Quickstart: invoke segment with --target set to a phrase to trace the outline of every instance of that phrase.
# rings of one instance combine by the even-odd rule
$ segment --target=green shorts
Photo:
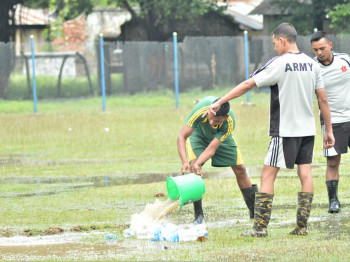
[[[234,139],[233,134],[232,134],[224,140],[218,148],[212,158],[212,166],[217,167],[227,167],[232,166],[239,165],[243,164],[243,162],[239,148],[237,144]],[[192,134],[187,140],[187,150],[189,158],[189,161],[196,159],[201,155],[208,146],[210,144],[211,140],[204,139],[193,132]]]

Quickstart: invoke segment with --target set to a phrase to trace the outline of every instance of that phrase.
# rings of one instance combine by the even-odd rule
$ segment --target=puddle
[[[134,174],[130,173],[126,174],[104,175],[87,176],[73,177],[69,176],[51,177],[53,176],[47,177],[34,178],[22,177],[7,177],[0,179],[0,183],[7,183],[30,184],[47,184],[70,183],[90,183],[96,186],[122,185],[127,184],[141,184],[157,182],[161,181],[165,179],[169,176],[174,176],[178,174],[174,173],[167,173],[136,173]]]
[[[339,239],[344,236],[348,238],[350,230],[350,218],[346,213],[345,215],[339,214],[328,214],[330,215],[324,217],[324,219],[320,219],[319,221],[314,221],[312,224],[312,229],[321,233],[322,233],[326,234],[325,239]]]
[[[18,184],[16,185],[24,184],[28,185],[28,191],[31,185],[34,191],[36,192],[20,193],[15,194],[10,192],[7,194],[0,195],[0,198],[29,197],[33,197],[41,195],[50,195],[59,194],[65,192],[73,191],[84,188],[92,188],[114,186],[130,184],[144,184],[165,181],[167,177],[177,175],[172,173],[164,173],[154,174],[144,173],[142,174],[119,175],[121,174],[107,176],[105,175],[97,176],[75,177],[52,177],[30,178],[10,178],[10,177],[0,180],[0,184]],[[40,187],[40,190],[35,190],[36,187]],[[52,190],[52,186],[56,186],[54,190]],[[48,189],[44,190],[46,186]]]
[[[65,244],[59,244],[36,246],[26,246],[4,247],[0,247],[0,259],[6,260],[19,261],[27,261],[50,260],[82,260],[96,260],[116,258],[122,258],[124,253],[126,253],[126,249],[122,247],[116,246],[108,246],[104,244],[84,244],[74,243],[69,245]]]
[[[0,184],[18,184],[16,185],[24,184],[34,186],[32,187],[38,186],[45,187],[45,185],[57,185],[57,187],[53,190],[46,190],[42,188],[40,191],[24,193],[19,193],[15,194],[10,192],[5,195],[0,195],[0,198],[29,197],[33,197],[41,195],[52,195],[84,188],[92,188],[114,186],[133,184],[147,184],[157,182],[164,182],[170,176],[177,176],[180,174],[173,172],[160,172],[158,173],[139,173],[107,175],[77,177],[43,177],[37,178],[19,177],[12,177],[0,178]],[[206,178],[224,178],[235,177],[231,169],[206,173]],[[254,173],[256,177],[260,174],[254,168],[254,171],[249,171]],[[249,176],[254,177],[254,174]]]
[[[119,173],[112,175],[78,176],[80,177],[63,176],[55,177],[52,176],[36,178],[28,177],[6,177],[0,178],[0,184],[15,184],[19,185],[22,184],[31,185],[35,192],[28,187],[29,192],[15,194],[10,192],[9,193],[0,195],[0,198],[29,197],[33,197],[41,195],[53,195],[85,188],[92,188],[124,185],[131,184],[146,184],[166,181],[167,177],[172,176],[178,176],[179,172],[161,172],[155,173],[131,173],[127,174],[123,173]],[[230,168],[224,170],[212,171],[205,174],[205,178],[231,178],[235,176]],[[261,166],[253,166],[246,169],[251,178],[260,178]],[[291,170],[289,173],[284,173],[278,174],[278,178],[289,178],[297,175]],[[342,177],[350,176],[350,173],[342,173]],[[36,190],[35,186],[41,185],[41,190]],[[46,189],[45,191],[45,185],[51,185]],[[51,189],[54,184],[56,189]]]
[[[151,162],[155,160],[161,159],[165,161],[173,158],[171,157],[156,157],[136,158],[132,158],[110,159],[65,159],[53,160],[39,159],[33,160],[32,158],[37,156],[30,155],[26,156],[20,155],[12,155],[4,157],[0,157],[0,167],[3,166],[50,166],[54,165],[56,166],[67,165],[90,164],[113,163],[124,162],[122,163],[129,162],[138,162],[147,160]]]
[[[122,235],[118,237],[118,241],[112,245],[107,245],[104,241],[104,237],[107,232],[87,232],[85,233],[66,233],[54,235],[29,237],[19,236],[6,238],[6,237],[0,238],[0,260],[26,261],[51,260],[126,260],[132,257],[144,256],[146,254],[153,254],[159,252],[160,250],[177,248],[181,250],[188,249],[201,248],[192,243],[179,243],[155,242],[133,238],[126,238]],[[332,239],[334,240],[347,237],[350,231],[350,217],[346,214],[326,214],[321,216],[312,216],[309,220],[309,232],[313,234],[319,234],[322,239]],[[206,223],[208,231],[215,228],[230,228],[234,227],[238,230],[244,230],[252,226],[253,221],[248,219],[229,219],[231,220],[208,222]],[[277,228],[292,228],[295,224],[295,218],[289,219],[278,218],[271,220],[269,226],[271,232]]]
[[[60,244],[64,244],[78,242],[82,241],[86,237],[100,234],[102,233],[91,232],[93,233],[66,233],[53,235],[28,237],[24,236],[4,237],[0,237],[0,247],[7,246],[15,247],[16,246],[32,246],[43,245]]]
[[[0,238],[0,260],[25,261],[52,260],[76,260],[80,261],[93,260],[93,261],[100,260],[125,260],[133,255],[144,257],[144,254],[158,253],[161,250],[181,247],[181,249],[188,249],[191,244],[182,245],[178,243],[156,243],[149,240],[128,239],[122,238],[112,245],[108,245],[103,241],[105,233],[100,232],[98,233],[74,234],[66,234],[54,236],[36,237],[14,237],[4,241],[4,238]],[[94,234],[94,239],[98,238],[102,241],[87,242],[85,238]]]

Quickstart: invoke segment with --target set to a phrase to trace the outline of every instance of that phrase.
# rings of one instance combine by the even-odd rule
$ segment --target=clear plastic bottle
[[[152,242],[153,241],[160,241],[175,242],[190,241],[194,241],[198,239],[198,237],[208,237],[208,233],[206,229],[206,225],[195,225],[189,228],[183,228],[170,223],[167,223],[154,229]]]
[[[164,234],[161,235],[161,240],[171,242],[179,242],[179,236],[177,231],[172,231],[174,232],[168,232]]]
[[[162,240],[162,238],[161,227],[159,227],[154,230],[154,235],[152,241],[158,241]]]
[[[152,236],[150,232],[148,231],[150,230],[144,229],[140,230],[138,230],[137,233],[137,239],[144,239],[151,238]]]
[[[162,227],[161,230],[161,240],[165,241],[169,241],[171,237],[172,232],[167,228],[166,227]]]
[[[198,224],[194,226],[194,228],[197,232],[198,233],[198,237],[203,236],[208,237],[208,235],[209,235],[207,230],[206,229],[206,225],[204,224]]]
[[[126,229],[123,231],[123,235],[125,238],[130,237],[134,235],[134,231],[133,233],[130,229]]]
[[[108,233],[107,235],[106,233],[105,240],[107,245],[115,245],[117,241],[118,237],[116,234]]]
[[[198,236],[198,231],[192,228],[191,228],[189,229],[181,229],[177,231],[179,241],[181,242],[186,241],[193,241],[197,240]]]
[[[205,225],[196,225],[186,229],[181,229],[177,231],[179,241],[181,242],[184,241],[194,241],[198,239],[198,237],[203,237],[201,236],[208,237],[208,233]]]
[[[161,227],[161,233],[160,231],[161,237],[161,239],[164,241],[178,242],[179,241],[178,238],[177,229],[178,231],[179,227],[173,224],[169,223],[165,224]]]

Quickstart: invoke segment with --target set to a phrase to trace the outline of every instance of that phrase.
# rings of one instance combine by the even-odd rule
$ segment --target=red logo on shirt
[[[341,68],[342,72],[346,72],[347,70],[346,66],[342,66]]]

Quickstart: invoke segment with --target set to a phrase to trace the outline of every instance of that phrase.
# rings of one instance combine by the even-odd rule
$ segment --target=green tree
[[[350,33],[350,3],[345,3],[347,4],[339,4],[334,6],[332,10],[328,13],[331,20],[331,22],[330,27],[336,30],[336,32],[345,33]]]
[[[154,41],[163,41],[169,38],[172,34],[171,25],[175,20],[187,20],[190,27],[193,23],[195,18],[203,15],[212,10],[219,12],[225,8],[220,8],[216,5],[219,0],[210,0],[206,1],[200,0],[109,0],[109,3],[114,3],[119,7],[127,9],[130,13],[132,17],[132,20],[141,20],[141,23],[147,31],[147,40]]]
[[[301,0],[272,0],[271,4],[274,5],[281,10],[281,14],[276,21],[276,25],[282,22],[286,21],[292,23],[295,27],[299,34],[311,34],[316,27],[319,30],[323,30],[323,23],[326,18],[328,13],[332,8],[338,4],[345,4],[348,0],[307,0],[309,1]]]

